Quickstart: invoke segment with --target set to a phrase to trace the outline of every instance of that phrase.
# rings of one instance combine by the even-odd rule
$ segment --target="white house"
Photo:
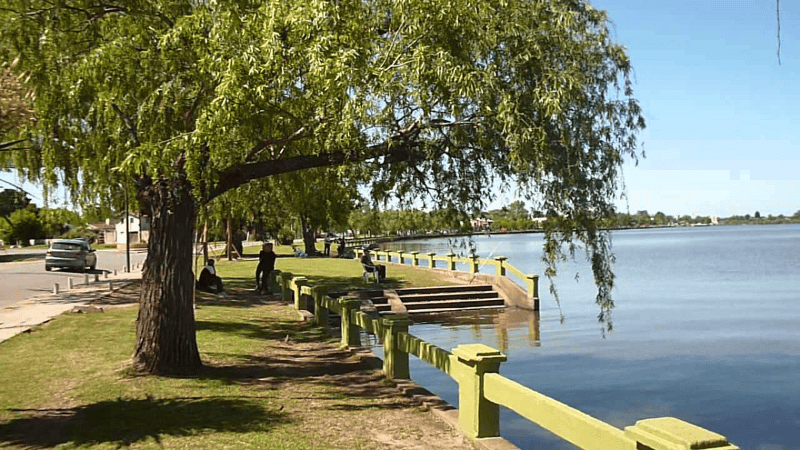
[[[477,231],[490,230],[492,225],[494,221],[492,219],[480,217],[481,218],[476,218],[471,220],[471,226],[473,231]]]
[[[149,239],[149,235],[150,229],[149,224],[149,220],[146,216],[142,216],[138,213],[132,212],[127,215],[129,221],[128,228],[131,244],[146,243]],[[126,216],[124,213],[115,225],[116,231],[116,242],[118,246],[122,245],[123,246],[128,242],[126,238],[126,227],[125,220]]]

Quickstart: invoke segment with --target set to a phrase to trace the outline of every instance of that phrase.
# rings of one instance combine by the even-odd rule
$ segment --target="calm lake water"
[[[540,316],[516,311],[448,318],[437,323],[412,325],[411,333],[448,350],[465,343],[482,343],[504,351],[509,357],[500,370],[503,375],[622,429],[644,418],[673,416],[721,434],[743,449],[766,450],[800,449],[800,225],[629,230],[613,233],[617,281],[612,333],[603,338],[597,316],[591,272],[584,259],[563,265],[556,283],[561,298],[561,314],[544,277],[540,284],[541,309]],[[540,234],[475,237],[479,256],[508,256],[511,263],[526,273],[542,273]],[[522,449],[542,448],[571,449],[576,448],[503,408],[500,433]],[[449,377],[411,357],[412,378],[453,405],[458,405],[457,386]],[[403,249],[446,254],[450,247],[447,239],[402,242]],[[483,271],[492,274],[493,266]]]

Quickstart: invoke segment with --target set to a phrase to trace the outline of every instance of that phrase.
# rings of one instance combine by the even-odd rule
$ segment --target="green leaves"
[[[613,198],[623,158],[636,158],[636,133],[645,126],[639,105],[632,97],[631,64],[623,47],[611,40],[605,13],[580,0],[527,1],[327,0],[248,1],[132,0],[119,7],[99,6],[88,0],[52,4],[42,1],[8,0],[8,8],[0,12],[0,40],[4,59],[20,57],[16,73],[30,73],[37,120],[16,132],[37,148],[24,164],[45,169],[46,181],[81,180],[72,193],[88,201],[118,191],[123,179],[186,176],[199,203],[256,179],[326,165],[350,164],[349,173],[369,173],[365,180],[376,202],[395,196],[408,203],[421,198],[432,206],[463,211],[483,208],[497,187],[509,189],[512,183],[539,209],[561,218],[546,236],[552,245],[574,239],[585,242],[591,258],[599,254],[595,277],[604,299],[611,288],[608,244],[595,225],[613,210]],[[547,246],[548,256],[558,256],[558,245]],[[548,270],[554,271],[556,258],[547,257]]]

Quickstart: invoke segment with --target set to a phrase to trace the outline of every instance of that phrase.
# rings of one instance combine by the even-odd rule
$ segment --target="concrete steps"
[[[352,292],[348,295],[356,295],[362,299],[362,311],[378,316],[388,314],[407,314],[411,315],[436,314],[469,311],[494,310],[506,308],[506,303],[503,297],[489,284],[479,285],[462,285],[421,288],[411,288],[392,290],[375,290]],[[338,297],[347,294],[343,292],[331,295]]]
[[[486,309],[506,308],[504,299],[495,291],[491,285],[464,285],[401,289],[395,291],[404,308],[409,315],[464,311],[472,311]],[[391,311],[391,305],[382,306],[377,310],[382,313]]]

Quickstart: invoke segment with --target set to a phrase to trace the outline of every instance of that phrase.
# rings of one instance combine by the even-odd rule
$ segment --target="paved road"
[[[52,292],[54,283],[58,283],[63,290],[68,284],[68,278],[72,278],[74,285],[82,284],[85,278],[83,273],[61,269],[55,269],[50,272],[44,271],[44,250],[13,250],[4,250],[1,255],[6,256],[13,254],[24,254],[26,258],[36,258],[32,261],[0,262],[0,284],[2,291],[0,295],[0,308],[12,306],[32,297]],[[108,250],[97,250],[98,261],[96,270],[87,272],[92,280],[95,273],[101,275],[105,272],[121,271],[126,263],[126,256],[124,251]],[[131,252],[131,265],[143,263],[147,252]]]

